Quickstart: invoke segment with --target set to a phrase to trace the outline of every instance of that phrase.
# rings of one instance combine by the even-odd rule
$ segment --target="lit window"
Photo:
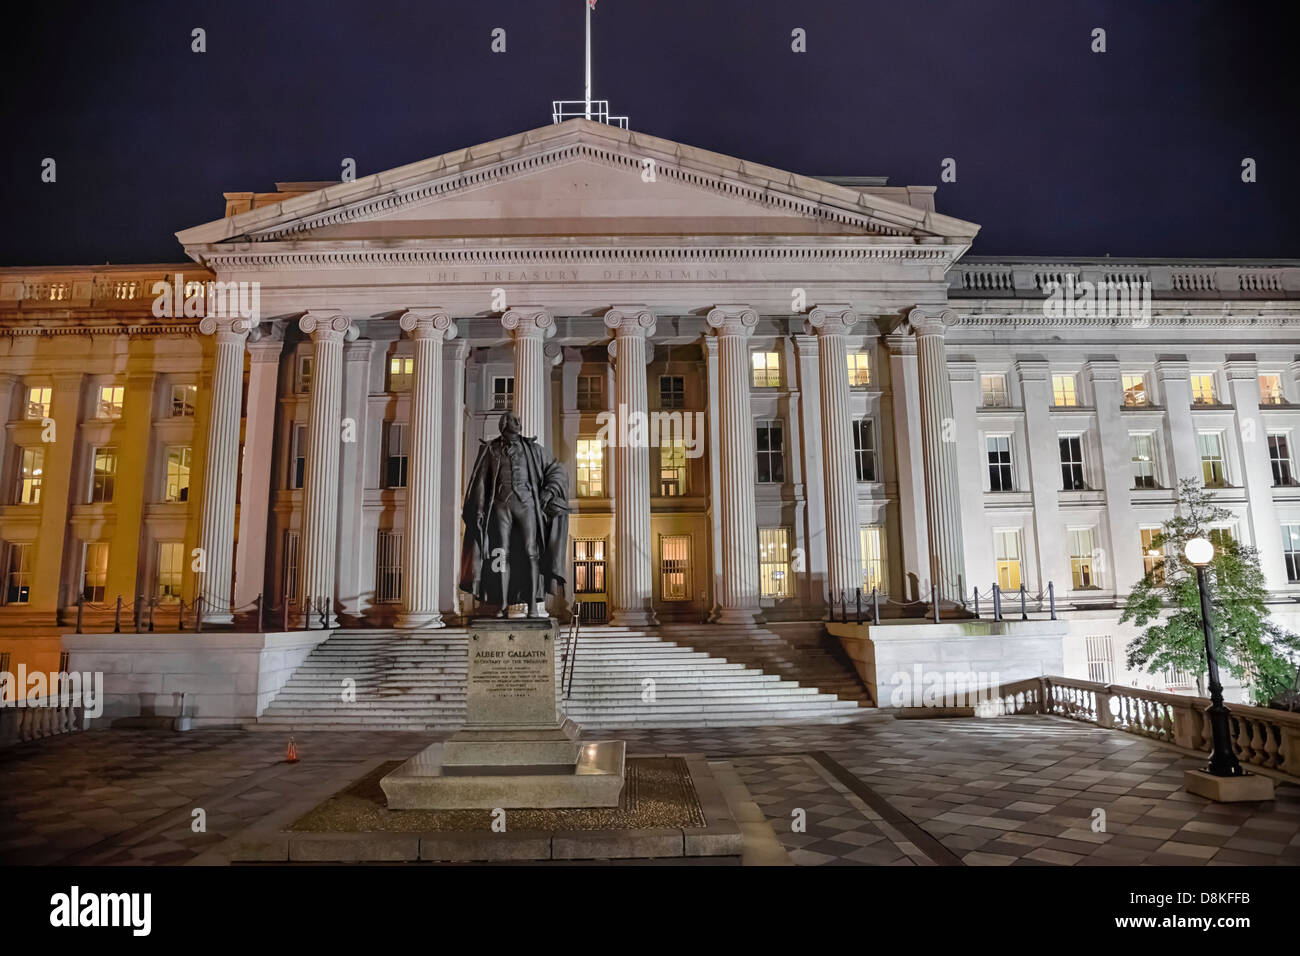
[[[664,409],[677,409],[685,407],[684,376],[672,375],[660,376],[660,406]]]
[[[407,440],[408,436],[408,425],[388,421],[385,432],[384,471],[384,488],[407,488],[408,454]]]
[[[49,417],[52,400],[52,389],[48,387],[34,387],[28,389],[28,393],[25,414],[25,418],[29,420],[42,420]]]
[[[661,536],[661,558],[660,562],[661,578],[661,599],[665,601],[690,601],[690,536],[686,535]]]
[[[194,417],[197,398],[197,385],[180,384],[171,386],[171,417]]]
[[[1163,580],[1163,553],[1161,549],[1156,543],[1162,532],[1161,527],[1146,527],[1140,529],[1140,539],[1144,572],[1152,577],[1157,584]]]
[[[603,397],[602,376],[592,375],[590,376],[579,376],[577,383],[577,409],[582,410],[601,410],[604,406]]]
[[[414,368],[414,358],[410,356],[392,356],[389,363],[389,392],[396,392],[408,391],[412,388]]]
[[[790,549],[790,530],[783,527],[759,528],[759,552],[760,596],[764,598],[786,598],[792,594],[792,585],[789,561]]]
[[[604,472],[604,453],[603,444],[600,439],[578,439],[576,450],[576,477],[577,497],[605,497]]]
[[[1278,405],[1285,404],[1286,400],[1283,393],[1281,376],[1274,374],[1263,374],[1259,376],[1260,397],[1260,403],[1264,405]]]
[[[493,410],[498,411],[514,410],[514,387],[515,381],[513,376],[496,376],[493,380]]]
[[[752,353],[753,381],[753,386],[760,388],[780,388],[780,368],[779,353],[757,351]]]
[[[199,299],[201,301],[206,300],[207,291],[205,282],[201,281],[187,281],[184,286],[183,292],[183,296],[185,300]]]
[[[1154,443],[1154,435],[1148,434],[1130,434],[1131,460],[1135,488],[1158,488],[1155,472]]]
[[[17,504],[39,504],[41,500],[44,452],[44,448],[22,448],[14,498]]]
[[[605,592],[605,539],[574,539],[574,594],[600,594]]]
[[[1222,448],[1221,436],[1217,433],[1211,432],[1201,432],[1197,437],[1202,467],[1203,484],[1207,487],[1223,487],[1226,481]]]
[[[166,449],[166,470],[164,496],[164,502],[173,503],[187,501],[190,484],[192,458],[190,446],[177,446]]]
[[[987,436],[986,447],[990,486],[990,491],[998,492],[1014,490],[1010,436]]]
[[[1124,405],[1128,407],[1137,407],[1144,406],[1149,404],[1144,374],[1126,374],[1121,377],[1124,394]]]
[[[876,462],[875,455],[874,422],[869,419],[863,419],[853,422],[853,432],[857,481],[862,482],[876,482]]]
[[[1069,529],[1072,582],[1075,590],[1096,588],[1098,586],[1094,568],[1094,556],[1093,533],[1092,528]]]
[[[1217,399],[1213,374],[1199,374],[1191,376],[1191,385],[1193,404],[1198,405],[1212,405],[1217,404]]]
[[[758,421],[756,427],[757,482],[762,483],[784,483],[783,435],[783,423],[779,421]]]
[[[1061,436],[1058,440],[1062,480],[1062,489],[1067,490],[1081,490],[1085,488],[1083,459],[1081,447],[1082,441],[1081,436]]]
[[[158,546],[157,599],[162,603],[175,603],[180,599],[184,566],[184,542],[173,541],[171,542],[160,542]]]
[[[1287,486],[1296,484],[1289,447],[1289,436],[1284,433],[1267,435],[1268,445],[1274,485],[1279,486]]]
[[[288,604],[296,601],[298,596],[298,584],[299,580],[298,571],[299,532],[287,529],[284,534],[283,555],[283,578],[282,591],[284,602]]]
[[[105,598],[109,550],[109,544],[106,540],[85,543],[82,588],[82,596],[85,601],[93,603],[103,603]]]
[[[888,585],[884,544],[884,529],[879,526],[860,526],[860,548],[862,560],[862,582],[864,595],[870,594],[873,589],[880,595],[888,594]]]
[[[1071,374],[1052,375],[1053,397],[1053,405],[1059,407],[1072,407],[1078,404],[1077,400],[1075,376]]]
[[[124,386],[102,386],[99,391],[99,397],[97,417],[101,419],[117,419],[121,417],[124,398]]]
[[[864,387],[871,384],[870,363],[870,354],[865,352],[858,352],[847,355],[849,387]]]
[[[983,407],[1008,407],[1009,403],[1006,375],[1000,374],[981,374],[981,403]]]
[[[1016,530],[1001,530],[994,533],[996,557],[996,569],[999,588],[1004,591],[1018,591],[1021,585],[1021,568],[1020,533]]]
[[[402,600],[403,568],[403,534],[399,532],[382,530],[377,533],[375,603],[396,603]]]
[[[4,597],[4,603],[10,605],[29,603],[32,571],[32,545],[28,543],[12,543],[8,549]]]
[[[665,496],[680,496],[686,493],[687,468],[684,444],[681,439],[662,443],[659,450],[660,458],[660,495]]]
[[[93,463],[90,498],[90,503],[111,503],[114,498],[115,482],[117,467],[117,459],[116,448],[95,448],[93,459]]]
[[[298,355],[295,376],[295,391],[300,394],[308,394],[311,390],[314,368],[314,358],[311,353]]]
[[[1294,524],[1282,525],[1282,537],[1283,551],[1286,565],[1288,582],[1295,583],[1300,582],[1300,525]]]
[[[1216,555],[1234,550],[1236,540],[1235,526],[1224,525],[1210,528],[1207,535],[1214,547]]]

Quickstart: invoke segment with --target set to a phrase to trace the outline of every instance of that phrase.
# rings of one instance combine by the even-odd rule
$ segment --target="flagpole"
[[[583,0],[586,13],[586,36],[585,59],[585,118],[591,121],[592,87],[591,44],[591,3],[587,0]]]

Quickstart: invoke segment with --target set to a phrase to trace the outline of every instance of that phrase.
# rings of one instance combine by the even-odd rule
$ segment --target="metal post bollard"
[[[195,627],[195,633],[202,633],[203,626],[202,613],[202,609],[204,602],[202,594],[199,594],[194,601]]]
[[[119,594],[116,600],[114,623],[114,633],[121,633],[121,621],[122,599],[121,595]]]
[[[154,611],[155,611],[156,600],[150,599],[148,606],[148,628],[151,633],[155,631]]]
[[[977,586],[973,590],[973,595],[974,613],[977,620],[980,616],[979,599],[979,591]]]
[[[939,592],[937,584],[932,584],[932,594],[933,616],[934,623],[940,623]]]
[[[1053,583],[1049,581],[1048,588],[1050,619],[1054,621],[1057,619],[1054,594],[1054,587]]]
[[[84,592],[78,594],[76,621],[76,633],[83,633],[84,594]]]
[[[872,595],[872,603],[873,609],[872,614],[873,620],[873,624],[878,625],[880,624],[880,615],[878,589],[873,586]]]
[[[862,589],[860,586],[855,589],[856,615],[856,624],[861,625],[862,621]]]
[[[1001,598],[1001,589],[999,584],[994,583],[992,587],[993,595],[993,616],[995,621],[1002,621]]]
[[[183,597],[179,598],[178,621],[178,631],[184,631],[184,623],[185,603]]]
[[[1025,586],[1022,580],[1020,588],[1020,600],[1022,616],[1022,620],[1028,620],[1027,609],[1027,599]]]
[[[259,633],[264,631],[264,621],[263,614],[264,610],[263,603],[263,596],[260,592],[255,601],[256,609],[256,616],[257,630]]]

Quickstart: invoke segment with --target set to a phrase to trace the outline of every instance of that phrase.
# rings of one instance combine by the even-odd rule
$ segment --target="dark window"
[[[665,375],[660,377],[660,408],[665,409],[675,409],[684,407],[684,376]]]
[[[874,430],[874,422],[868,419],[862,419],[855,422],[853,431],[857,477],[858,482],[876,482],[876,468]]]
[[[406,436],[407,432],[407,425],[389,422],[386,427],[385,456],[385,488],[405,488],[407,484],[407,474],[408,460]]]
[[[756,424],[757,481],[761,483],[784,483],[783,436],[783,424],[779,421],[764,421]]]
[[[1059,437],[1059,444],[1062,479],[1062,486],[1064,490],[1080,490],[1085,489],[1081,440],[1079,436]]]
[[[991,491],[1014,491],[1011,458],[1010,436],[994,436],[987,439],[987,456]]]

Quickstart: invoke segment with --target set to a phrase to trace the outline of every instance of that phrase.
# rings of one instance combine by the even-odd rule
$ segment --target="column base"
[[[764,618],[760,608],[733,608],[721,607],[715,617],[714,623],[722,625],[745,625],[763,623]]]
[[[202,619],[204,625],[225,626],[233,625],[234,621],[234,615],[227,611],[203,612]]]
[[[653,609],[615,609],[610,616],[609,624],[615,626],[638,627],[658,626],[657,617]]]
[[[447,627],[440,612],[432,611],[401,611],[396,617],[394,625],[397,629],[409,630],[438,629]]]

